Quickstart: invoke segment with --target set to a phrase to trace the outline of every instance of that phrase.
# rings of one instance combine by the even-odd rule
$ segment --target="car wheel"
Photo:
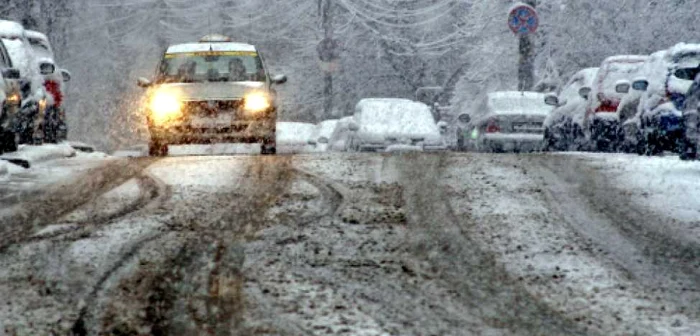
[[[261,155],[274,155],[277,153],[276,150],[276,144],[274,143],[269,143],[267,144],[262,144],[261,149]]]
[[[14,152],[18,150],[18,145],[16,139],[15,133],[10,131],[4,131],[0,133],[0,154],[5,153]]]
[[[149,143],[149,156],[156,157],[162,157],[167,156],[169,151],[168,144],[161,140],[152,138],[150,142]]]

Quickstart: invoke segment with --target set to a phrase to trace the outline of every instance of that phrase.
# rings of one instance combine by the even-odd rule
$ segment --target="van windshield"
[[[262,62],[257,53],[253,52],[232,52],[211,51],[205,52],[166,54],[161,64],[156,82],[163,83],[221,82],[245,82],[249,81],[258,82],[265,81],[266,77]]]

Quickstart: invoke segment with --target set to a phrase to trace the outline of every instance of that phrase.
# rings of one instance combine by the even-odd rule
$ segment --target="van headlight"
[[[244,101],[244,110],[247,112],[258,113],[270,109],[272,105],[268,96],[259,92],[251,93],[245,96]]]
[[[159,91],[154,93],[150,100],[149,108],[150,108],[152,118],[156,123],[161,124],[171,120],[176,119],[181,116],[182,110],[182,103],[178,95],[172,92],[164,91]]]

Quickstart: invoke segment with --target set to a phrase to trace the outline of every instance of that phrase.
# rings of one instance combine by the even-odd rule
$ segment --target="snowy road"
[[[5,197],[0,218],[0,334],[15,335],[177,334],[256,335],[612,335],[691,335],[700,328],[700,273],[698,238],[690,205],[676,218],[634,196],[652,188],[610,180],[645,171],[623,170],[609,159],[570,155],[503,156],[443,153],[414,155],[353,155],[333,154],[266,157],[253,156],[144,158],[104,160],[78,172],[75,178],[20,197]],[[10,183],[0,191],[0,195],[18,195]],[[669,167],[694,174],[700,167]]]

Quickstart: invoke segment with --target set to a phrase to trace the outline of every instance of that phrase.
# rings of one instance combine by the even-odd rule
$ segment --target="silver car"
[[[262,56],[254,46],[248,44],[234,43],[224,36],[207,36],[197,43],[175,45],[168,48],[158,68],[153,82],[141,77],[137,84],[147,89],[145,111],[151,138],[149,145],[149,154],[153,156],[167,156],[169,144],[181,144],[225,142],[258,143],[262,144],[262,154],[276,154],[276,130],[277,110],[276,95],[273,85],[286,83],[287,78],[283,76],[272,77],[268,74]]]

